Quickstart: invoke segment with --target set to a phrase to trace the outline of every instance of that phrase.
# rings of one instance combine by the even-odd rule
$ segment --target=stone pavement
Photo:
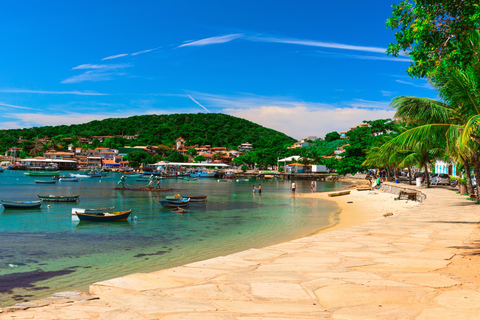
[[[198,319],[219,320],[356,319],[404,319],[427,320],[450,319],[480,319],[480,289],[475,283],[449,272],[447,265],[478,249],[478,226],[480,207],[451,191],[443,189],[421,189],[428,196],[425,202],[408,211],[357,226],[321,234],[259,249],[254,249],[174,268],[146,274],[135,274],[94,284],[90,288],[90,294],[73,297],[68,294],[34,302],[40,305],[21,305],[3,309],[0,319],[149,319],[182,320]],[[478,273],[478,268],[471,271]]]

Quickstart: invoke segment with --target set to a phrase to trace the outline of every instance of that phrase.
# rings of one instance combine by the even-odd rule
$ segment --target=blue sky
[[[383,50],[394,40],[394,32],[386,29],[385,22],[391,13],[391,4],[399,1],[374,0],[366,2],[352,1],[208,1],[26,1],[19,0],[1,3],[0,16],[0,129],[78,123],[99,119],[143,114],[220,112],[244,118],[299,138],[312,135],[322,136],[333,130],[342,131],[365,120],[391,117],[394,113],[388,106],[392,98],[399,95],[422,96],[436,98],[436,94],[425,80],[413,80],[405,73],[410,63],[407,57],[394,58],[386,55]]]

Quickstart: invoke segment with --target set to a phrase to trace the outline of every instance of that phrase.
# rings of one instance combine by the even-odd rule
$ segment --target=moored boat
[[[77,215],[80,221],[103,222],[108,222],[127,221],[128,217],[132,211],[131,209],[126,211],[110,212],[102,212],[86,213],[76,212]]]
[[[24,173],[28,176],[58,176],[60,173],[60,171],[32,171],[30,172],[29,172]]]
[[[174,209],[173,208],[172,212],[177,213],[182,213],[180,214],[186,213],[190,212],[189,211],[185,209],[178,207]]]
[[[160,204],[164,207],[174,207],[172,208],[179,207],[184,207],[188,205],[188,202],[180,203],[168,202],[170,201],[164,200],[160,200]]]
[[[168,202],[174,204],[179,204],[188,203],[190,200],[190,198],[184,197],[182,197],[182,199],[173,200],[169,200],[167,199]]]
[[[62,182],[78,182],[79,180],[78,178],[74,177],[59,177],[58,180]]]
[[[52,195],[48,195],[44,196],[38,195],[39,198],[44,201],[55,202],[74,202],[78,201],[79,197],[79,195],[62,196]]]
[[[77,178],[85,179],[89,178],[93,178],[89,175],[83,174],[70,174],[70,177]]]
[[[347,191],[343,191],[328,193],[328,196],[331,197],[346,195],[350,194],[351,191],[349,190]]]
[[[93,213],[98,213],[113,212],[115,209],[115,207],[107,207],[105,208],[72,208],[72,215],[76,215],[78,213],[76,212],[92,214]]]
[[[186,197],[190,199],[190,202],[202,202],[207,200],[207,195],[202,195],[198,196],[192,196]]]
[[[41,205],[43,201],[42,200],[32,201],[14,201],[0,200],[0,202],[4,207],[5,208],[15,208],[22,209],[35,208],[39,208]]]
[[[54,184],[58,181],[54,180],[35,180],[35,183],[40,184]]]

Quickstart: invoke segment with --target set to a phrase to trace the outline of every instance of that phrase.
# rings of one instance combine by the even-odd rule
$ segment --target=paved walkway
[[[476,284],[449,272],[448,264],[477,248],[478,226],[480,207],[451,191],[439,189],[421,189],[428,196],[425,202],[404,213],[387,217],[361,225],[305,238],[260,249],[254,249],[166,270],[145,274],[136,274],[91,285],[90,292],[93,296],[83,295],[70,298],[68,293],[59,297],[34,302],[43,305],[15,311],[6,307],[0,315],[0,319],[152,319],[178,320],[201,319],[215,320],[346,319],[413,319],[417,320],[460,319],[480,319],[480,291]],[[15,308],[22,309],[29,307],[24,304]]]

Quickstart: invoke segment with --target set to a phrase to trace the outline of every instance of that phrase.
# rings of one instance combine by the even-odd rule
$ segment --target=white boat
[[[83,174],[70,174],[71,177],[84,179],[91,178],[92,178],[92,176]]]
[[[215,176],[216,172],[214,171],[210,172],[206,171],[195,171],[197,172],[190,173],[190,177],[209,178],[213,178]]]

